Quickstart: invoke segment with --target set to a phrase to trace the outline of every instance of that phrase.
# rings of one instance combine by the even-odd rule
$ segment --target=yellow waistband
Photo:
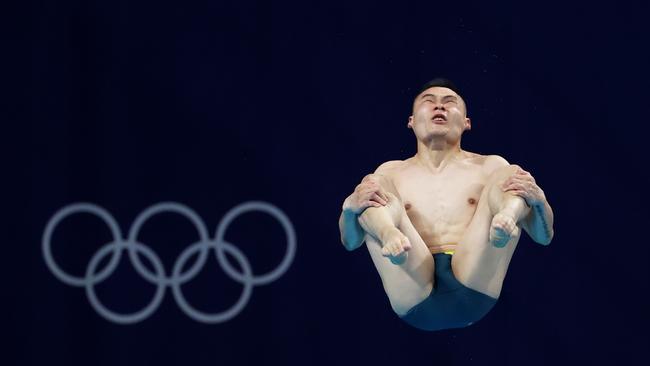
[[[455,248],[457,244],[458,243],[450,243],[446,244],[440,245],[441,249],[446,246],[447,250],[443,251],[444,254],[453,255],[455,252]]]
[[[432,246],[430,248],[432,251],[432,253],[438,253],[452,255],[455,253],[456,245],[458,244],[454,243],[447,243],[449,244],[445,244]]]

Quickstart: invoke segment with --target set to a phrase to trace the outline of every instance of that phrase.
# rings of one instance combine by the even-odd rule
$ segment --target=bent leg
[[[481,194],[478,205],[471,222],[457,247],[452,260],[452,267],[455,277],[465,286],[494,298],[499,297],[504,279],[511,259],[520,237],[521,231],[520,222],[530,211],[523,199],[508,192],[503,192],[501,186],[505,180],[513,174],[518,167],[513,164],[496,170],[489,178]]]
[[[414,306],[421,302],[432,292],[433,284],[434,260],[428,248],[412,224],[407,215],[398,193],[389,181],[382,184],[389,198],[387,206],[367,208],[358,220],[366,232],[366,245],[381,279],[385,291],[390,301],[392,309],[400,316],[405,314]],[[393,261],[382,254],[382,238],[392,239],[396,237],[393,230],[397,231],[397,235],[407,239],[411,247],[399,261]]]

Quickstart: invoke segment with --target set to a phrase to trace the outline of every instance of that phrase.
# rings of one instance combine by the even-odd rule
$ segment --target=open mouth
[[[432,121],[437,122],[446,122],[446,116],[443,114],[437,114],[433,116]]]

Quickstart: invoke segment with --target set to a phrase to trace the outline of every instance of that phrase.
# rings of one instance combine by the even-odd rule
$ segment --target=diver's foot
[[[500,248],[505,247],[512,237],[518,236],[520,230],[516,223],[513,214],[505,210],[502,210],[493,217],[491,224],[489,235],[489,240],[495,247]]]
[[[397,228],[390,228],[383,233],[380,240],[382,244],[382,248],[381,252],[383,256],[389,258],[393,264],[399,265],[405,262],[407,258],[408,252],[411,248],[411,245],[407,237]]]

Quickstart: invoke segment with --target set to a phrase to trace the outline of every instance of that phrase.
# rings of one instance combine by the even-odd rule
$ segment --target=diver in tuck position
[[[457,89],[449,80],[437,78],[424,85],[414,101],[407,127],[413,130],[417,141],[417,154],[403,161],[391,161],[381,164],[374,173],[366,176],[351,195],[345,199],[339,221],[342,242],[348,250],[353,250],[365,243],[381,279],[392,308],[397,315],[409,324],[420,329],[431,330],[465,327],[482,318],[496,303],[511,259],[523,228],[537,244],[549,245],[553,237],[553,213],[543,192],[529,173],[496,155],[481,155],[462,150],[460,144],[463,132],[472,128],[465,104]]]

